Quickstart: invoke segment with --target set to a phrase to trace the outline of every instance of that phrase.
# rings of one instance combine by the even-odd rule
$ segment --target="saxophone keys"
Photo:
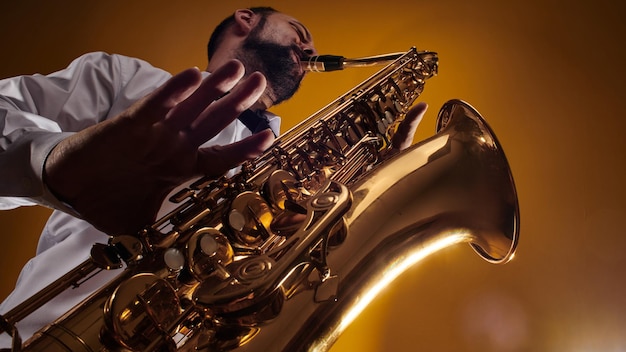
[[[259,195],[253,192],[243,192],[235,197],[231,204],[227,219],[229,227],[233,232],[236,239],[244,246],[257,246],[270,237],[269,227],[272,221],[273,217],[269,204]]]
[[[228,240],[224,234],[214,228],[205,227],[196,231],[187,243],[187,256],[189,259],[189,269],[192,274],[198,281],[202,281],[215,272],[220,270],[224,266],[229,264],[233,261],[234,251]]]
[[[265,196],[273,207],[278,210],[285,210],[289,203],[296,203],[304,197],[304,196],[298,182],[294,176],[288,171],[279,169],[273,172],[268,178],[264,186],[264,194]]]
[[[167,267],[172,271],[177,272],[183,269],[185,264],[185,258],[183,253],[177,248],[168,248],[164,253],[164,261]]]
[[[278,264],[275,260],[265,255],[250,257],[232,263],[224,268],[230,274],[227,278],[216,275],[211,275],[201,282],[193,292],[192,299],[199,307],[207,308],[222,319],[228,319],[246,320],[248,324],[261,322],[275,317],[280,311],[284,297],[282,290],[273,287],[268,280],[271,280],[272,274],[277,270]],[[252,313],[249,317],[245,312]],[[231,316],[234,312],[236,316]]]
[[[174,288],[165,280],[151,273],[141,273],[130,278],[118,286],[106,302],[104,307],[105,329],[102,336],[105,344],[112,346],[120,346],[135,351],[144,350],[156,340],[164,340],[163,346],[173,345],[173,341],[169,336],[169,332],[162,329],[176,324],[182,314],[180,301]]]

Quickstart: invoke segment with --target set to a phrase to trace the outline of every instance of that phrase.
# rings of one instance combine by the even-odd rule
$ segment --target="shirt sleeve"
[[[171,75],[163,70],[157,69],[141,60],[99,52],[84,55],[73,61],[67,68],[48,75],[39,74],[9,78],[0,81],[0,209],[9,209],[24,205],[37,204],[72,212],[67,206],[54,197],[45,185],[42,178],[44,162],[50,151],[62,140],[70,135],[119,113],[135,101],[146,95],[167,80]]]

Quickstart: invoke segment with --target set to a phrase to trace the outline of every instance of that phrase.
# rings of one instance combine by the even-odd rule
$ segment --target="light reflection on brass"
[[[175,291],[167,281],[163,280],[152,274],[147,273],[134,276],[119,286],[105,305],[104,311],[106,323],[111,336],[121,345],[132,350],[144,350],[153,340],[162,337],[161,327],[169,325],[179,317],[181,313],[180,303]]]
[[[262,197],[256,193],[250,192],[243,192],[236,197],[232,202],[230,209],[230,214],[236,214],[237,221],[237,225],[232,226],[236,237],[244,244],[249,245],[257,245],[269,237],[269,227],[273,217],[270,207]]]
[[[187,251],[188,265],[191,273],[198,281],[202,281],[220,267],[227,265],[233,261],[234,252],[227,238],[219,231],[213,228],[204,227],[196,231],[187,244]],[[206,241],[212,242],[211,251],[206,251]]]

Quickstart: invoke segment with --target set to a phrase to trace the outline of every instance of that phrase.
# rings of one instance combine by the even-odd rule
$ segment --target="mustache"
[[[305,60],[309,58],[311,56],[307,54],[306,53],[302,48],[297,45],[294,44],[290,46],[292,51],[297,55],[295,56],[301,60]]]

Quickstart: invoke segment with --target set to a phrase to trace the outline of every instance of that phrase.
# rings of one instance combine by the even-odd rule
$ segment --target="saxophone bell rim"
[[[479,126],[483,133],[483,138],[488,137],[492,142],[493,151],[501,158],[501,170],[505,170],[507,175],[506,180],[508,182],[505,187],[504,191],[509,193],[510,210],[511,220],[507,227],[505,237],[509,242],[502,254],[496,256],[491,253],[479,242],[470,242],[470,245],[478,255],[488,262],[495,264],[506,264],[514,258],[519,239],[520,227],[520,210],[517,192],[510,166],[504,151],[493,130],[486,121],[479,111],[466,101],[459,99],[451,99],[442,105],[437,116],[436,129],[437,133],[453,126],[454,122],[451,117],[454,113],[456,109],[463,109],[465,116],[473,121]]]

